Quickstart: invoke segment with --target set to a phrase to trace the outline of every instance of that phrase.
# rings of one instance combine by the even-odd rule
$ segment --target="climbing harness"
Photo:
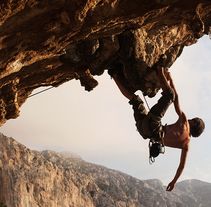
[[[55,87],[51,86],[49,88],[45,89],[42,90],[38,92],[28,96],[29,98],[44,92],[53,88]]]

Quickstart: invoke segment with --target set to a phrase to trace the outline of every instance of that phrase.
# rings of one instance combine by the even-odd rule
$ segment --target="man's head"
[[[192,137],[197,137],[201,135],[204,130],[205,126],[205,124],[203,120],[197,117],[195,118],[194,118],[190,120],[189,119],[190,129],[190,133]]]

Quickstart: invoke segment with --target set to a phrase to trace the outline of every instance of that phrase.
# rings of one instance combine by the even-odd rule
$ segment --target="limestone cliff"
[[[152,180],[142,181],[120,172],[97,165],[86,162],[80,158],[66,153],[65,154],[48,151],[39,152],[30,150],[13,139],[0,134],[0,207],[2,203],[8,207],[152,207],[160,206],[165,207],[196,207],[200,206],[205,207],[210,207],[210,203],[211,184],[199,181],[185,181],[177,184],[177,188],[172,193],[167,193],[162,183],[157,180]]]
[[[152,68],[157,65],[161,65],[165,67],[170,67],[182,52],[183,47],[196,43],[197,39],[208,33],[211,23],[211,2],[206,0],[127,0],[12,0],[0,0],[0,124],[4,124],[6,120],[18,117],[20,107],[35,88],[42,86],[52,86],[56,87],[65,82],[74,79],[79,79],[86,90],[90,91],[98,84],[93,76],[102,74],[106,70],[122,67],[124,74],[134,91],[141,90],[150,97],[154,96],[159,88],[159,83]]]

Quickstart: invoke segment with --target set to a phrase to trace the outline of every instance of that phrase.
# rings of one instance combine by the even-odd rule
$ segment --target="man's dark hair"
[[[197,117],[191,120],[192,123],[190,125],[190,132],[191,136],[196,137],[200,136],[204,130],[205,126],[205,124],[203,120]]]

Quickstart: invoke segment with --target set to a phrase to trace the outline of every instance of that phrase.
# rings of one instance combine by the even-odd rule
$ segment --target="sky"
[[[166,186],[173,178],[179,165],[180,153],[179,149],[166,148],[165,154],[159,156],[154,164],[150,165],[148,157],[148,140],[144,140],[139,134],[136,129],[132,109],[127,100],[120,92],[114,82],[105,71],[102,76],[96,78],[100,84],[93,91],[89,92],[85,91],[80,85],[79,81],[73,80],[58,87],[32,97],[27,100],[21,108],[20,116],[16,119],[7,121],[1,129],[1,131],[4,135],[15,138],[19,142],[32,149],[39,150],[49,150],[71,152],[81,156],[84,160],[126,173],[142,180],[149,179],[160,179]],[[211,157],[210,153],[211,145],[211,104],[211,89],[210,85],[211,81],[211,60],[210,56],[211,48],[211,40],[206,36],[199,40],[197,44],[185,48],[182,54],[170,69],[176,87],[178,92],[181,109],[185,112],[188,118],[192,118],[196,116],[203,118],[206,124],[205,132],[198,138],[191,139],[191,145],[185,170],[179,180],[180,181],[187,179],[198,179],[211,183]],[[172,105],[164,117],[162,124],[171,124],[177,120],[177,116],[174,109]],[[148,100],[151,107],[157,100],[159,96]],[[138,94],[142,97],[140,91]],[[40,88],[37,91],[44,89]]]

